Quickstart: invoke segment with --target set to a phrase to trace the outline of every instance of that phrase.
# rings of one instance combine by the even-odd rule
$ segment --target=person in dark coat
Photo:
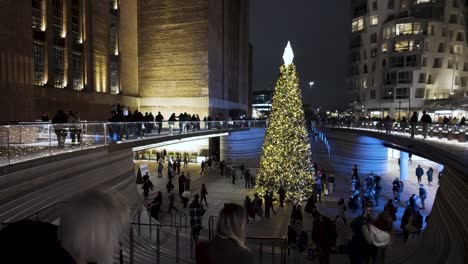
[[[315,204],[317,199],[317,195],[313,192],[311,196],[308,199],[306,205],[304,209],[304,211],[310,214],[312,214],[314,211],[316,207]]]
[[[174,187],[174,185],[172,183],[172,178],[169,178],[168,183],[166,185],[167,193],[169,194]]]
[[[431,186],[433,179],[433,173],[434,171],[431,166],[427,171],[426,174],[427,174],[428,182],[429,186]]]
[[[284,208],[282,207],[284,207],[284,203],[286,195],[286,192],[283,186],[281,186],[278,192],[280,204],[280,207]]]
[[[150,189],[153,190],[154,185],[153,184],[149,179],[145,179],[147,180],[144,180],[143,187],[142,187],[144,191],[144,198],[146,199],[148,198]]]
[[[184,192],[185,188],[185,184],[186,178],[184,172],[181,172],[183,173],[179,176],[178,180],[179,190],[179,196],[182,197],[182,193]]]
[[[63,110],[59,109],[56,114],[53,118],[52,120],[52,124],[57,124],[52,127],[54,127],[54,131],[57,137],[58,145],[58,147],[64,147],[65,145],[65,141],[68,133],[65,128],[63,124],[68,122],[68,117]]]
[[[151,215],[155,220],[159,221],[159,215],[162,204],[162,195],[161,191],[158,191],[157,195],[152,202],[150,206],[151,206],[150,211]]]
[[[419,164],[415,171],[415,173],[417,177],[418,183],[421,183],[422,179],[423,174],[424,176],[424,171],[420,165]]]

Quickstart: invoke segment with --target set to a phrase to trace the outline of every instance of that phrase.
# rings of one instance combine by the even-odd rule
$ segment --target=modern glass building
[[[468,70],[466,16],[466,9],[465,1],[457,0],[352,0],[352,19],[351,26],[352,34],[350,55],[349,80],[349,88],[354,92],[353,105],[357,112],[372,116],[384,116],[389,115],[394,118],[404,117],[414,110],[425,109],[430,100],[451,100],[468,96]]]

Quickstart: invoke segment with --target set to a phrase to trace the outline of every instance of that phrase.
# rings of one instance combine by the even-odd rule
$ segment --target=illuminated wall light
[[[67,37],[66,36],[66,32],[64,31],[62,31],[61,36],[63,38]]]
[[[117,10],[118,9],[118,5],[117,1],[114,1],[114,7],[113,5],[114,10]]]
[[[82,44],[83,42],[83,40],[80,36],[80,39],[78,41],[79,44]]]

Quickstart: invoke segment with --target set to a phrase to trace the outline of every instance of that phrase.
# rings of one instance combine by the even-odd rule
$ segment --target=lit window
[[[81,53],[77,52],[73,52],[72,55],[72,66],[71,64],[72,70],[72,85],[74,90],[82,90],[83,88],[83,71],[82,58]]]
[[[119,94],[120,92],[120,87],[119,70],[119,66],[117,62],[113,61],[110,64],[110,76],[111,90],[111,94]]]
[[[423,28],[421,23],[413,23],[413,34],[422,34],[423,32]]]
[[[64,88],[65,85],[64,80],[64,50],[62,47],[54,46],[54,87],[59,88]]]
[[[427,3],[431,1],[432,0],[417,0],[416,3],[418,4],[423,3]]]
[[[408,7],[408,0],[400,0],[400,8],[403,9]]]
[[[42,30],[43,20],[43,4],[42,0],[33,0],[32,3],[32,28],[35,30]]]
[[[401,24],[397,24],[396,27],[396,35],[401,35],[412,34],[413,32],[412,23],[403,23]]]
[[[387,44],[388,43],[383,43],[382,46],[382,53],[386,53],[388,51]]]
[[[370,24],[373,26],[378,25],[378,16],[371,16],[370,20]]]
[[[394,50],[397,52],[401,52],[412,51],[414,48],[414,41],[412,40],[400,40],[402,41],[397,41],[395,44]]]
[[[352,32],[360,31],[364,29],[364,18],[362,17],[354,19],[353,18],[352,25]]]
[[[33,44],[34,65],[34,84],[37,85],[44,85],[44,68],[45,70],[44,63],[44,44],[41,42],[34,41]]]

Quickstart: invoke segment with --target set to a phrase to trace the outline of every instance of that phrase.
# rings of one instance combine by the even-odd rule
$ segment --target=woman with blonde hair
[[[246,220],[246,216],[245,209],[240,205],[232,203],[227,203],[219,213],[216,231],[216,235],[213,240],[197,245],[197,263],[212,264],[216,263],[231,264],[235,264],[240,263],[245,264],[249,264],[253,263],[252,254],[245,244]]]
[[[60,225],[58,229],[58,238],[62,246],[73,258],[77,264],[95,263],[100,264],[113,264],[115,253],[118,247],[121,234],[128,221],[129,215],[128,205],[115,193],[111,194],[98,191],[90,191],[79,195],[66,202],[66,207],[62,216]]]

